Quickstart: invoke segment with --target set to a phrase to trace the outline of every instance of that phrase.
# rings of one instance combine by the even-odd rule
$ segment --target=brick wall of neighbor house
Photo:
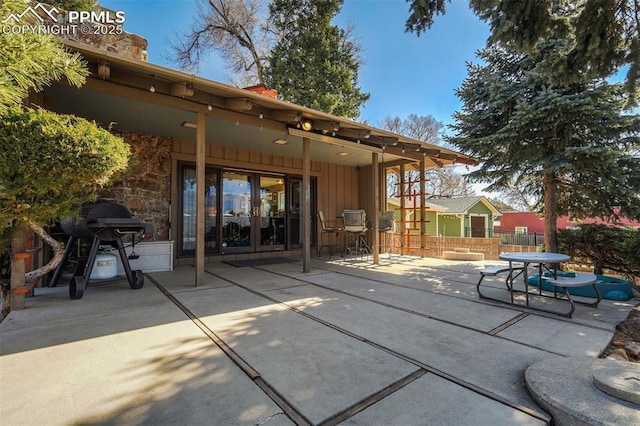
[[[127,173],[127,177],[118,181],[110,188],[101,193],[101,197],[126,205],[133,212],[135,217],[153,225],[155,229],[154,240],[169,240],[169,219],[171,156],[172,139],[155,136],[142,135],[130,132],[121,132],[120,136],[130,145],[135,157],[134,163]]]

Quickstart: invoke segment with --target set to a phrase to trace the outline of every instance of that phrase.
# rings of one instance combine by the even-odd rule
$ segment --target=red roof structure
[[[544,233],[544,219],[538,213],[532,212],[504,212],[500,218],[500,226],[495,229],[496,232],[515,232],[516,227],[527,227],[526,232],[533,233]],[[558,218],[557,223],[557,228],[562,229],[583,224],[602,224],[612,226],[627,226],[640,228],[640,221],[626,218],[621,218],[619,223],[614,223],[597,218],[580,220],[570,220],[568,216],[563,216]]]
[[[278,94],[277,90],[273,89],[269,89],[266,85],[262,84],[246,87],[243,89],[253,92],[267,96],[273,98],[277,98]]]

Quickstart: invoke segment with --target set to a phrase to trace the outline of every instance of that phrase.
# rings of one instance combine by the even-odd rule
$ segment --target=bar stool
[[[354,253],[357,255],[361,255],[366,252],[367,254],[370,253],[370,249],[367,243],[366,238],[367,227],[366,220],[366,214],[364,210],[344,210],[342,215],[344,224],[344,231],[354,236],[354,246],[346,247],[345,252]]]
[[[394,211],[384,211],[378,213],[378,232],[385,235],[384,244],[379,247],[382,248],[386,248],[390,259],[393,250],[394,226],[395,228],[394,219]]]
[[[329,227],[326,222],[322,211],[318,211],[317,215],[320,223],[321,227],[320,243],[318,249],[318,256],[320,257],[322,249],[326,247],[330,249],[330,256],[333,256],[334,247],[340,247],[337,243],[337,235],[342,229],[338,227]],[[323,236],[326,234],[329,240],[327,243],[323,243]]]

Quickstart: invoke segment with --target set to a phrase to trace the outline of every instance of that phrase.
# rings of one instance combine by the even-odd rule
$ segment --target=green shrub
[[[74,215],[81,203],[95,199],[98,189],[109,182],[115,174],[126,169],[130,155],[130,148],[122,139],[84,119],[73,116],[56,114],[42,109],[26,109],[15,107],[6,110],[0,117],[0,234],[7,234],[8,229],[19,229],[30,221],[43,226],[60,217]]]
[[[581,225],[575,228],[560,230],[558,234],[558,241],[559,251],[572,255],[572,261],[593,263],[594,273],[601,274],[604,268],[623,274],[630,278],[637,278],[640,274],[640,231],[631,228],[609,227],[611,226],[591,224],[587,225]]]

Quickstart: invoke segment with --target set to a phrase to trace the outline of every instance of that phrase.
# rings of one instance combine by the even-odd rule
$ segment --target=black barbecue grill
[[[111,202],[84,203],[78,218],[60,218],[60,226],[63,231],[70,236],[65,248],[64,258],[55,270],[50,282],[50,286],[56,286],[76,242],[80,239],[92,242],[88,257],[75,259],[76,265],[72,278],[69,283],[69,295],[71,299],[81,299],[87,287],[100,245],[110,245],[118,250],[131,289],[141,289],[144,284],[144,276],[141,270],[132,271],[129,262],[122,239],[125,235],[129,235],[134,239],[136,234],[140,232],[148,233],[153,232],[152,226],[132,217],[130,210],[125,206]]]

